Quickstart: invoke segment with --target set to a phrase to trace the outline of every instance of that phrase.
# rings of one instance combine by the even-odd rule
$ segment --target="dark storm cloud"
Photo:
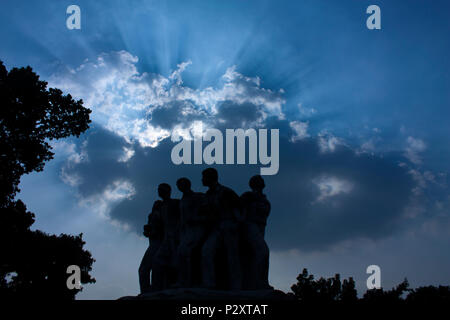
[[[152,124],[159,126],[165,129],[171,129],[175,126],[181,123],[190,123],[196,120],[201,120],[205,121],[208,116],[207,112],[201,110],[192,103],[193,102],[180,100],[178,101],[174,101],[167,103],[160,107],[154,109],[152,112],[149,120],[150,120]]]
[[[276,121],[271,125],[280,128],[280,170],[276,176],[265,176],[267,195],[272,204],[272,210],[268,226],[268,242],[273,249],[301,248],[307,250],[324,249],[343,240],[362,238],[376,239],[391,234],[402,227],[402,216],[410,198],[414,183],[408,171],[397,164],[398,157],[377,157],[364,154],[358,154],[345,145],[338,145],[334,151],[325,153],[320,149],[316,138],[304,139],[294,143],[289,142],[290,129],[286,121]],[[120,138],[106,131],[98,130],[92,132],[88,141],[87,150],[89,161],[72,166],[71,173],[81,175],[83,183],[78,187],[82,196],[101,194],[105,188],[116,180],[125,180],[131,182],[135,190],[133,198],[123,200],[117,205],[113,207],[109,215],[113,219],[131,226],[131,230],[140,234],[147,215],[157,197],[156,191],[158,183],[165,182],[171,184],[175,197],[180,195],[175,189],[176,179],[182,176],[190,178],[196,191],[206,191],[200,182],[201,172],[206,166],[202,165],[173,165],[170,158],[170,152],[174,144],[167,138],[156,148],[143,148],[134,144],[135,155],[125,163],[117,161],[126,143]],[[222,165],[217,167],[222,183],[231,187],[238,193],[246,192],[248,179],[259,172],[260,165]]]
[[[259,107],[252,103],[245,103],[239,104],[232,101],[225,101],[219,105],[218,110],[218,114],[215,116],[220,120],[218,121],[223,121],[222,126],[230,128],[246,128],[250,127],[259,120],[263,118],[263,110]]]
[[[272,188],[266,192],[272,200],[273,207],[279,209],[272,212],[272,234],[273,245],[283,248],[290,247],[313,249],[329,246],[340,241],[362,237],[374,239],[383,237],[401,227],[401,217],[410,197],[413,182],[407,172],[390,159],[373,157],[366,155],[357,155],[347,147],[339,146],[334,153],[321,154],[317,143],[313,138],[292,144],[285,140],[281,140],[280,171],[278,176],[266,178],[267,184]],[[333,181],[343,181],[351,186],[350,190],[333,195]],[[321,184],[320,177],[322,177],[327,196],[321,200],[321,192],[317,184]],[[339,185],[334,187],[339,191]]]
[[[103,192],[106,186],[118,179],[127,175],[127,167],[124,163],[117,161],[123,153],[123,147],[127,145],[123,138],[117,136],[99,127],[94,127],[89,131],[85,145],[81,147],[86,155],[87,160],[77,164],[73,164],[65,170],[68,175],[75,174],[81,178],[78,190],[82,197],[88,197]]]

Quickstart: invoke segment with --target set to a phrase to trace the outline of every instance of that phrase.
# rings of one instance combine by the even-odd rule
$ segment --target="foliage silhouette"
[[[332,278],[325,279],[321,278],[315,282],[313,275],[309,275],[307,269],[303,269],[302,273],[299,274],[297,278],[297,283],[292,286],[291,289],[297,299],[303,302],[310,303],[328,303],[340,301],[347,302],[347,303],[356,301],[357,297],[357,293],[355,287],[355,283],[352,278],[346,279],[341,284],[340,276],[338,273]]]
[[[410,289],[407,278],[391,290],[385,291],[383,288],[367,290],[364,294],[362,298],[358,298],[353,278],[345,279],[341,285],[340,274],[336,274],[333,278],[314,280],[314,276],[309,274],[306,268],[302,272],[298,275],[296,283],[291,287],[292,292],[298,301],[309,304],[336,304],[345,306],[356,305],[364,306],[371,305],[381,306],[384,305],[409,305],[428,304],[432,303],[444,306],[450,304],[450,286],[442,286],[436,287],[432,286],[420,287],[416,289]]]
[[[426,286],[415,289],[411,290],[406,299],[406,303],[417,304],[431,304],[433,303],[446,305],[450,305],[450,286],[441,286],[437,287],[433,286]]]
[[[47,89],[47,82],[39,80],[39,76],[32,71],[31,67],[21,68],[14,68],[8,72],[0,60],[0,144],[1,155],[0,159],[1,179],[0,203],[5,204],[13,200],[18,190],[21,175],[35,171],[42,171],[45,162],[52,159],[53,155],[48,140],[58,139],[74,135],[78,137],[83,132],[89,128],[89,115],[91,111],[83,106],[83,100],[74,101],[70,95],[63,95],[61,90],[53,88]]]
[[[367,290],[363,297],[363,301],[366,303],[377,304],[393,304],[403,302],[402,295],[403,297],[404,293],[410,291],[409,286],[408,280],[406,279],[394,288],[385,292],[383,288]]]
[[[29,67],[12,69],[8,72],[4,64],[0,60],[0,230],[0,294],[4,297],[20,297],[73,299],[79,290],[69,290],[66,285],[67,274],[66,270],[69,265],[78,265],[81,270],[81,283],[91,283],[96,281],[88,274],[94,261],[89,251],[82,249],[85,243],[82,239],[82,234],[75,236],[62,234],[58,236],[30,230],[36,216],[28,211],[22,200],[15,200],[21,176],[34,171],[42,171],[46,162],[54,158],[49,141],[72,136],[78,136],[89,128],[89,115],[91,111],[83,106],[83,100],[76,101],[69,95],[63,95],[62,90],[51,88],[47,89],[47,82],[39,80],[39,76]]]

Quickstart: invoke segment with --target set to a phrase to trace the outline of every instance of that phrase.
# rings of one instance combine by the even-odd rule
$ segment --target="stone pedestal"
[[[214,290],[202,288],[175,288],[173,289],[166,289],[166,290],[150,292],[136,296],[128,296],[122,297],[118,300],[213,300],[259,300],[282,301],[296,300],[292,294],[287,294],[279,290],[270,289],[262,290],[244,290],[234,291]]]

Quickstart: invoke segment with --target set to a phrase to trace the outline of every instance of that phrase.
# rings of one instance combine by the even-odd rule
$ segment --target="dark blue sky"
[[[86,288],[79,298],[112,298],[137,292],[137,267],[147,241],[138,236],[152,203],[156,199],[155,188],[162,180],[173,184],[180,175],[190,176],[197,190],[204,191],[199,182],[202,166],[175,166],[170,163],[171,135],[195,127],[200,121],[209,127],[228,128],[270,127],[280,129],[280,172],[266,179],[267,193],[273,208],[267,232],[267,240],[272,251],[270,282],[286,290],[304,266],[320,277],[336,273],[357,278],[359,291],[364,290],[366,266],[377,263],[382,269],[382,284],[388,288],[407,276],[413,285],[448,284],[450,276],[450,236],[448,175],[450,159],[449,127],[450,112],[449,75],[450,29],[448,1],[240,1],[2,1],[0,8],[0,58],[8,68],[30,65],[49,83],[84,100],[92,110],[93,127],[79,139],[69,139],[55,144],[56,158],[47,165],[44,172],[23,177],[20,196],[37,215],[36,227],[48,232],[84,233],[89,248],[97,260],[93,270],[98,282]],[[218,166],[223,182],[241,192],[245,191],[248,178],[259,171],[259,166]],[[72,3],[81,7],[81,30],[67,30],[65,10]],[[381,8],[381,30],[368,30],[366,8],[375,3]]]

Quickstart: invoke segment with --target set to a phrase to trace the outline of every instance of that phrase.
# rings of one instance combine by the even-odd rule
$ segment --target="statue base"
[[[284,293],[283,291],[271,289],[259,290],[231,290],[227,291],[223,290],[217,290],[202,288],[175,288],[158,291],[152,291],[136,296],[125,296],[118,299],[121,300],[259,300],[282,301],[296,300],[293,295]]]

